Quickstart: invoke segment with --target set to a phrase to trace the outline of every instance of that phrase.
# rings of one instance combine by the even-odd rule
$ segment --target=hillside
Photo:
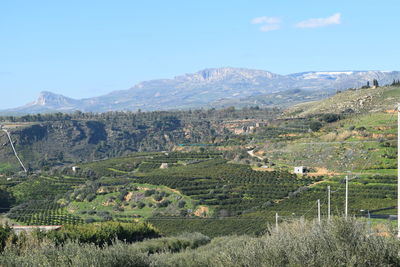
[[[365,210],[369,210],[372,217],[384,219],[394,214],[396,203],[396,118],[386,105],[396,104],[400,87],[382,87],[339,93],[328,99],[297,106],[285,112],[255,108],[239,110],[234,109],[169,112],[87,114],[14,117],[5,118],[22,158],[26,160],[35,152],[34,160],[42,165],[29,161],[37,171],[24,176],[14,174],[4,160],[0,188],[4,202],[3,210],[12,207],[8,215],[12,222],[34,224],[78,224],[111,220],[124,222],[145,221],[152,223],[163,233],[169,235],[195,230],[210,236],[233,234],[261,234],[278,213],[281,222],[301,217],[314,218],[316,213],[316,199],[321,200],[323,218],[327,216],[327,185],[332,189],[332,215],[342,215],[344,203],[344,175],[351,175],[349,215],[365,216]],[[305,166],[310,171],[304,175],[293,175],[294,166]],[[63,151],[62,157],[55,158],[53,151]],[[355,105],[365,98],[370,99],[361,106]],[[3,158],[10,158],[9,154],[3,152]],[[1,150],[10,149],[7,143]]]
[[[279,114],[279,110],[265,109],[252,109],[236,110],[231,108],[222,110],[204,110],[173,112],[147,112],[128,113],[122,112],[97,114],[85,113],[42,115],[30,115],[19,118],[15,117],[2,117],[0,123],[11,132],[13,140],[21,158],[30,169],[44,168],[69,163],[90,161],[126,155],[130,153],[144,151],[159,151],[170,150],[179,144],[191,144],[202,143],[215,145],[223,143],[237,132],[245,132],[267,123]],[[14,156],[6,134],[1,131],[0,136],[0,169],[11,169],[16,170],[18,163]]]
[[[354,112],[354,113],[377,112],[390,112],[396,109],[400,95],[400,88],[391,86],[383,86],[383,87],[363,89],[353,89],[340,92],[329,98],[311,103],[305,103],[296,105],[286,110],[284,114],[285,117],[304,117],[317,114],[330,113],[349,113]]]
[[[168,79],[160,79],[141,82],[126,90],[115,91],[106,95],[84,99],[74,99],[48,92],[42,92],[37,100],[21,107],[0,111],[3,115],[44,113],[55,112],[72,112],[78,110],[85,112],[134,111],[139,109],[144,111],[161,110],[178,110],[194,108],[211,107],[220,108],[234,105],[238,107],[259,105],[263,107],[280,106],[286,107],[298,103],[325,98],[340,90],[345,90],[349,88],[358,88],[374,79],[378,80],[380,84],[391,84],[393,80],[400,80],[400,72],[372,71],[305,72],[286,75],[281,75],[262,70],[257,70],[226,67],[228,68],[219,68],[205,69],[195,73],[187,74]]]

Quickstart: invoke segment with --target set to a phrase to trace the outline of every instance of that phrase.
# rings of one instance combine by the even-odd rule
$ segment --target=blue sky
[[[399,17],[400,1],[390,0],[305,1],[299,0],[263,1],[207,0],[197,1],[173,0],[79,1],[1,0],[0,8],[0,109],[18,106],[34,100],[41,91],[46,90],[76,98],[81,98],[101,95],[111,91],[127,89],[140,81],[159,78],[170,78],[181,74],[195,72],[204,68],[229,66],[262,69],[281,74],[315,70],[400,70],[399,35],[400,21]]]

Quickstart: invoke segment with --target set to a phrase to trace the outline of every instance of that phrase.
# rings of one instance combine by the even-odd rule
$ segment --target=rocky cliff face
[[[171,150],[179,144],[192,144],[216,142],[220,142],[234,133],[239,134],[251,132],[250,128],[254,129],[260,126],[260,122],[267,122],[280,114],[280,110],[272,109],[249,109],[237,110],[233,108],[221,110],[201,110],[170,112],[112,112],[99,114],[85,113],[42,115],[32,115],[19,118],[9,118],[0,123],[10,132],[17,151],[26,166],[35,168],[60,164],[95,160],[120,156],[139,151],[158,151]],[[18,167],[5,133],[0,131],[0,174],[3,164],[8,163]]]
[[[138,151],[156,151],[169,150],[177,144],[191,141],[195,142],[207,141],[212,135],[209,122],[203,122],[204,126],[198,125],[194,126],[189,123],[182,123],[182,128],[180,121],[157,122],[133,126],[117,120],[108,122],[103,120],[62,120],[64,121],[43,122],[10,130],[16,148],[23,161],[28,167],[33,168],[56,165],[60,163],[71,162],[90,161],[104,158],[120,156]],[[0,162],[18,166],[6,137],[0,134],[0,141],[3,146],[0,147]]]

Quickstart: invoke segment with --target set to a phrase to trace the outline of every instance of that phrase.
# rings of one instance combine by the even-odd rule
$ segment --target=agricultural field
[[[34,225],[44,225],[75,224],[82,223],[82,220],[78,217],[72,215],[59,203],[56,201],[66,193],[84,183],[86,179],[67,176],[34,176],[20,181],[15,185],[10,187],[9,191],[11,192],[14,200],[18,205],[9,210],[8,217],[18,223]]]
[[[315,219],[317,210],[317,199],[321,200],[322,217],[327,217],[327,187],[331,186],[331,215],[340,216],[344,214],[344,175],[350,175],[349,215],[354,216],[365,216],[369,212],[372,218],[387,218],[394,213],[396,191],[395,176],[397,169],[396,119],[392,112],[383,109],[382,97],[396,97],[399,90],[384,88],[374,92],[376,97],[361,108],[351,111],[345,106],[335,106],[335,101],[325,102],[333,107],[330,114],[323,110],[324,105],[316,103],[309,106],[298,106],[301,110],[262,124],[250,131],[242,127],[239,134],[234,134],[228,129],[217,129],[226,136],[215,139],[213,143],[189,142],[175,143],[169,151],[131,152],[123,156],[85,162],[68,163],[51,168],[47,166],[40,171],[26,176],[0,176],[0,189],[8,204],[3,210],[11,209],[7,215],[15,224],[80,224],[111,221],[126,222],[149,222],[158,228],[162,234],[170,235],[196,231],[211,237],[234,234],[261,235],[275,219],[275,214],[279,214],[279,222],[295,220],[299,218]],[[309,172],[305,175],[292,174],[294,166],[306,166]],[[364,97],[367,91],[350,92]],[[225,124],[221,121],[213,121],[215,127]],[[338,94],[332,98],[343,98],[345,94]],[[236,123],[241,118],[229,118]],[[0,167],[6,169],[10,167],[6,163]],[[374,103],[380,103],[374,110]],[[242,119],[247,122],[253,119]]]
[[[70,201],[66,208],[71,213],[81,218],[86,222],[90,222],[108,220],[113,220],[123,222],[130,222],[142,220],[155,216],[190,216],[207,217],[212,215],[212,211],[208,207],[198,205],[190,198],[181,194],[179,191],[173,190],[164,186],[158,186],[147,184],[128,183],[123,185],[104,185],[101,181],[97,185],[91,184],[85,186],[71,193],[68,197]]]
[[[80,170],[78,173],[84,176],[94,176],[98,177],[105,176],[125,176],[129,174],[140,173],[145,173],[154,170],[159,169],[163,163],[167,163],[169,167],[176,166],[183,166],[188,164],[192,164],[211,159],[220,158],[222,154],[218,152],[209,152],[205,153],[191,152],[186,153],[174,152],[144,152],[140,153],[135,153],[123,158],[117,158],[83,164],[79,165]]]
[[[228,163],[219,152],[206,151],[196,152],[142,153],[122,158],[118,158],[79,165],[78,172],[56,173],[52,176],[42,175],[23,179],[9,188],[19,205],[11,209],[8,217],[19,224],[76,224],[114,220],[124,222],[142,221],[161,222],[166,221],[165,226],[181,221],[183,228],[200,223],[213,229],[226,229],[220,233],[230,232],[237,227],[243,227],[241,231],[250,233],[256,231],[262,232],[256,219],[246,226],[240,216],[260,209],[288,196],[293,191],[321,180],[321,177],[299,177],[284,171],[262,172],[255,171],[248,165]],[[166,168],[160,168],[164,163],[168,164]],[[170,233],[164,226],[165,233]],[[264,221],[261,225],[266,226]]]
[[[257,212],[248,214],[245,216],[265,216],[268,218],[273,218],[277,212],[283,220],[287,220],[297,219],[301,217],[310,218],[315,218],[317,214],[317,199],[321,200],[321,216],[326,219],[328,215],[328,192],[327,187],[330,186],[331,190],[331,216],[341,216],[344,214],[345,198],[345,181],[343,176],[335,176],[298,191],[283,200]],[[387,215],[395,214],[394,208],[397,203],[397,178],[394,176],[381,176],[359,175],[361,176],[350,175],[349,188],[349,212],[350,216],[358,215],[356,216],[366,215],[368,210],[372,215],[378,214],[381,215]]]
[[[375,113],[371,114],[358,114],[350,116],[345,116],[341,119],[325,125],[319,130],[314,132],[301,130],[296,131],[292,130],[289,137],[284,140],[275,138],[271,138],[257,144],[257,151],[276,165],[291,169],[295,166],[305,166],[316,169],[323,168],[338,174],[350,171],[357,173],[364,173],[367,169],[370,174],[379,174],[384,170],[397,168],[396,120],[391,113]]]

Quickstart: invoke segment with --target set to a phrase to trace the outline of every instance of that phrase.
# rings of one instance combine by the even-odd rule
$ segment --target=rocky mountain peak
[[[34,102],[34,105],[43,106],[59,107],[67,105],[71,105],[74,104],[75,100],[64,96],[59,94],[57,94],[47,91],[42,91],[39,95],[38,99]]]
[[[241,78],[239,79],[247,79],[251,80],[257,78],[264,78],[271,79],[276,77],[280,75],[278,75],[267,71],[259,70],[253,70],[242,68],[223,67],[225,68],[210,68],[199,71],[195,73],[185,75],[176,77],[175,79],[181,81],[206,82],[212,82],[229,80]]]

